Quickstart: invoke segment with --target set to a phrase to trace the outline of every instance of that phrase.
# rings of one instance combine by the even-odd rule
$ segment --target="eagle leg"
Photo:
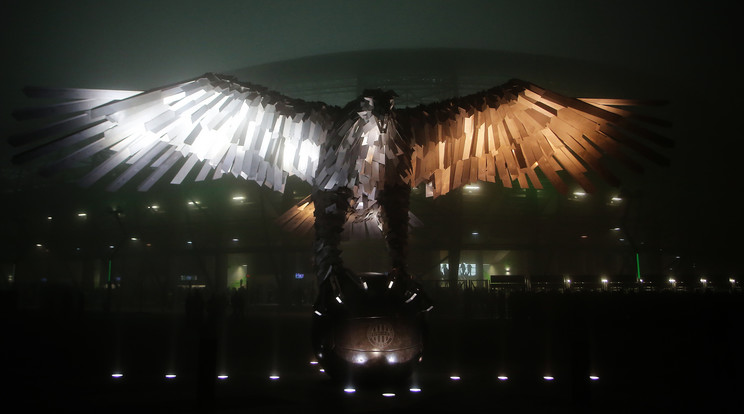
[[[322,312],[341,298],[342,286],[351,281],[357,282],[354,274],[344,267],[341,257],[340,241],[343,227],[350,210],[350,200],[353,192],[345,186],[334,190],[315,190],[312,195],[315,208],[314,215],[315,219],[314,224],[315,233],[314,250],[314,262],[319,282],[319,292],[315,307],[317,311]]]

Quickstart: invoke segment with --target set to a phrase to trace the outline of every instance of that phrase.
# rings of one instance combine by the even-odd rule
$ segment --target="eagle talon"
[[[344,302],[345,296],[345,292],[351,286],[361,288],[362,283],[359,277],[352,271],[342,266],[330,266],[319,286],[319,290],[318,297],[314,306],[314,312],[323,314],[327,312],[330,307],[347,306]]]

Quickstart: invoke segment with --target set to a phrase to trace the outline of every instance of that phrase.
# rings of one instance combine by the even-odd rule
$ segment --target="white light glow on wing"
[[[364,144],[369,146],[374,145],[374,143],[378,140],[380,133],[379,134],[379,129],[376,124],[377,123],[373,123],[375,124],[373,128],[367,133],[365,135]]]
[[[132,153],[136,153],[144,149],[150,148],[154,143],[158,142],[160,138],[159,134],[155,134],[148,131],[144,131],[140,136],[138,140],[132,143],[130,149]]]
[[[250,150],[252,149],[252,145],[256,135],[257,131],[257,127],[255,122],[251,121],[249,121],[247,127],[245,138],[244,146],[246,150]]]
[[[270,142],[271,138],[271,132],[267,130],[265,130],[263,134],[263,138],[260,150],[259,150],[258,154],[261,158],[265,158]]]
[[[319,156],[320,146],[313,144],[310,140],[306,140],[301,143],[299,157],[299,161],[298,170],[302,172],[306,171],[309,163],[310,164],[318,161]]]
[[[255,115],[254,115],[252,120],[256,123],[257,127],[260,127],[263,121],[264,115],[265,115],[265,111],[263,107],[261,105],[257,105],[255,108]]]
[[[201,91],[192,95],[191,99],[186,99],[177,103],[170,108],[177,113],[180,118],[188,119],[189,123],[197,123],[199,119],[191,120],[195,113],[203,108],[205,102],[213,98],[205,91]]]
[[[296,143],[291,141],[287,140],[284,143],[284,150],[282,163],[281,167],[284,171],[291,172],[294,170],[293,163],[297,149]]]
[[[139,146],[131,157],[127,160],[127,164],[133,164],[139,160],[149,152],[155,145],[159,143],[160,139],[157,135],[148,132],[144,134],[141,140],[142,141]]]
[[[212,123],[215,117],[219,115],[218,108],[217,110],[218,105],[215,106],[208,109],[199,122],[207,129],[214,130]]]
[[[141,137],[141,133],[137,132],[129,136],[115,145],[109,148],[111,150],[115,152],[120,152],[124,150],[128,150],[131,151],[130,146],[134,143]]]
[[[163,98],[163,103],[166,105],[170,105],[179,101],[186,97],[186,93],[184,91],[180,91],[182,92],[179,92]]]
[[[190,148],[189,152],[196,155],[201,162],[208,158],[208,154],[212,149],[214,133],[215,132],[203,127],[202,127],[200,132],[194,141]]]

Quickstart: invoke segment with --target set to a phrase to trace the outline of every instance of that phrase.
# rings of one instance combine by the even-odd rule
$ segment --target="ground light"
[[[382,393],[382,396],[388,398],[397,396],[396,395],[395,393],[391,393],[387,392],[386,393]]]
[[[595,375],[591,375],[590,374],[589,379],[593,381],[598,381],[599,379],[599,377]]]
[[[121,373],[114,373],[110,376],[113,378],[122,378],[123,376],[123,374]]]
[[[218,375],[217,378],[221,380],[224,380],[228,379],[228,375]]]
[[[543,376],[543,379],[547,381],[553,381],[555,378],[552,376]]]
[[[345,387],[343,391],[348,394],[351,394],[356,392],[356,389],[351,387],[347,387],[346,389]]]
[[[450,376],[450,379],[454,381],[458,381],[462,378],[459,376]]]
[[[165,374],[165,378],[168,379],[175,379],[177,377],[176,374]]]
[[[280,379],[280,376],[276,375],[270,375],[269,378],[271,380],[276,380]]]
[[[500,375],[496,378],[501,381],[506,381],[508,380],[508,376],[504,375]]]
[[[414,387],[409,389],[409,391],[412,393],[420,393],[422,391],[421,388]]]

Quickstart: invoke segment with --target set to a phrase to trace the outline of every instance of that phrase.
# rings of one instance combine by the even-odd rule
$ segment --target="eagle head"
[[[377,121],[380,132],[385,134],[387,131],[387,127],[393,119],[394,115],[393,111],[394,107],[395,99],[398,95],[392,90],[385,91],[381,89],[368,89],[363,91],[361,101],[361,109],[365,111],[370,111]]]

